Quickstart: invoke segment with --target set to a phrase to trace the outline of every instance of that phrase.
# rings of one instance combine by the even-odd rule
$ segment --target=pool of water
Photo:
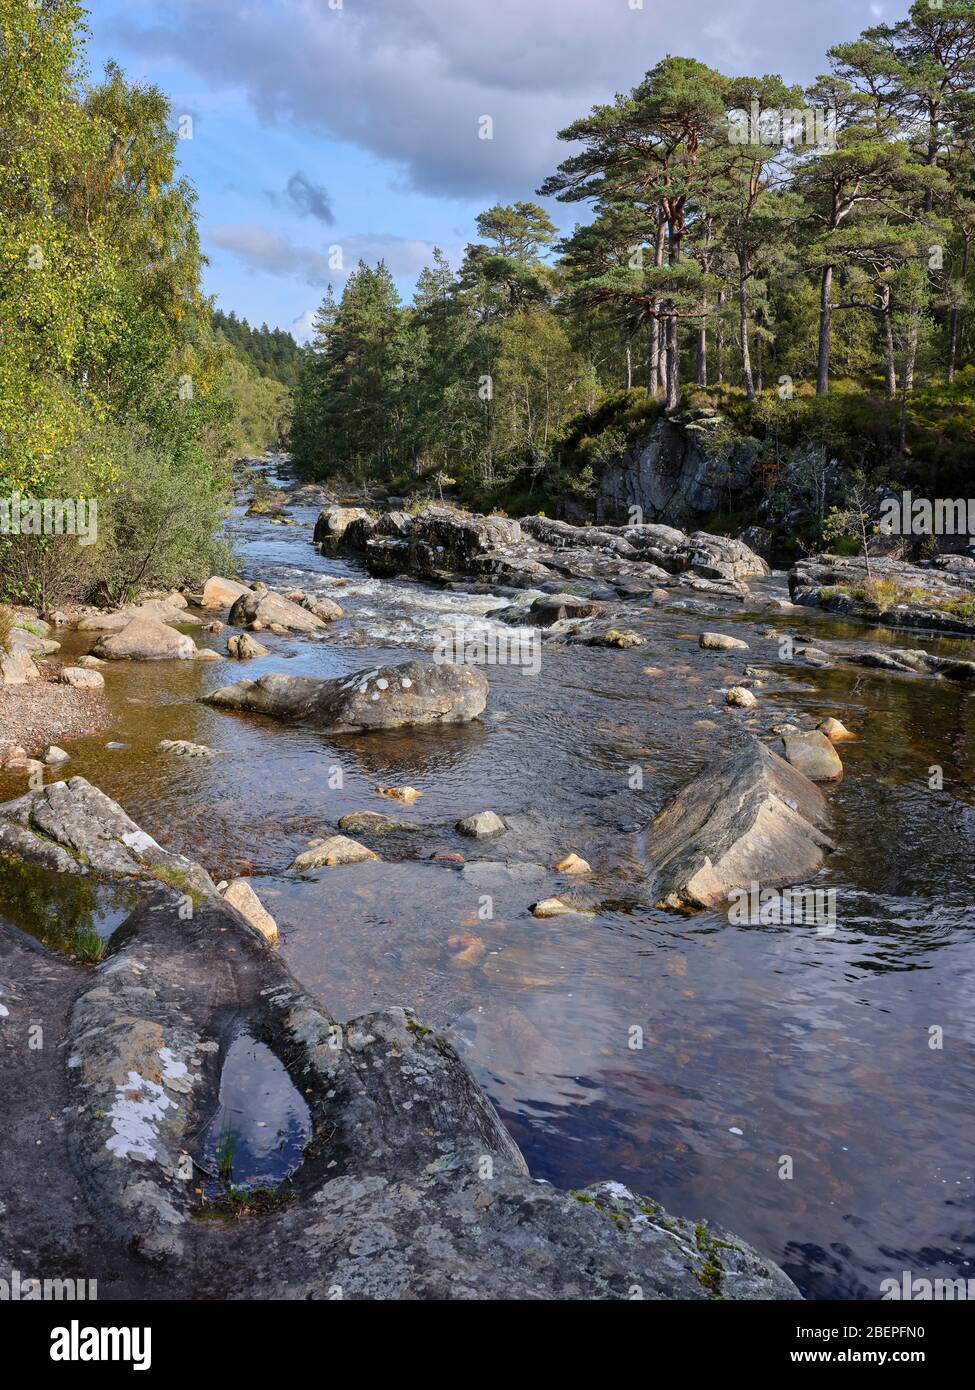
[[[295,528],[236,518],[245,576],[335,597],[346,613],[319,641],[261,634],[269,656],[246,664],[122,663],[105,672],[115,722],[108,732],[68,743],[67,773],[87,775],[162,843],[195,857],[216,876],[247,873],[281,927],[283,958],[336,1017],[393,1004],[410,1004],[453,1039],[504,1116],[536,1175],[567,1186],[615,1176],[682,1214],[722,1222],[784,1265],[808,1297],[878,1298],[881,1280],[907,1269],[925,1277],[975,1276],[975,1021],[975,787],[973,777],[974,694],[948,682],[780,661],[776,633],[819,642],[917,644],[921,639],[868,631],[810,611],[762,612],[763,597],[786,592],[783,575],[758,585],[749,605],[678,596],[666,607],[627,605],[617,625],[639,627],[647,644],[627,652],[545,641],[538,675],[503,665],[486,670],[492,690],[484,719],[468,726],[340,737],[206,708],[198,696],[217,685],[270,670],[328,676],[429,654],[445,618],[490,630],[503,597],[372,579],[346,559],[320,557],[309,543],[315,510],[300,510]],[[682,919],[656,910],[649,890],[644,830],[663,801],[746,730],[761,734],[795,713],[842,718],[860,737],[841,747],[846,777],[829,791],[839,848],[816,883],[836,890],[837,930],[829,936],[805,926],[741,927],[715,912]],[[284,870],[306,843],[358,809],[407,816],[422,828],[370,842],[384,861],[292,876]],[[572,849],[592,864],[593,915],[536,920],[530,904],[567,886],[549,867]],[[750,664],[772,670],[753,712],[727,710],[722,691]],[[513,828],[497,841],[465,841],[453,828],[457,818],[487,808],[507,816]],[[696,641],[702,628],[730,631],[749,641],[749,653],[701,652]],[[160,739],[188,739],[214,748],[214,758],[184,759],[156,751]],[[377,787],[410,784],[423,794],[408,810],[377,794]],[[468,866],[428,862],[436,850],[462,851]],[[922,640],[929,649],[970,654],[970,644]],[[223,651],[227,633],[200,639]],[[0,780],[2,798],[23,789]]]
[[[209,1199],[219,1198],[234,1190],[277,1187],[298,1168],[313,1131],[309,1108],[291,1080],[286,1069],[269,1047],[240,1027],[225,1053],[216,1108],[201,1136],[196,1155],[205,1179],[204,1190]]]

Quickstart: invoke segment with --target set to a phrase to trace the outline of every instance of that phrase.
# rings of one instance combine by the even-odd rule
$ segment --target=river
[[[536,1176],[569,1187],[612,1176],[656,1198],[674,1213],[721,1222],[782,1265],[808,1298],[878,1298],[881,1280],[908,1270],[923,1277],[975,1277],[975,785],[972,778],[975,696],[950,682],[781,661],[770,628],[817,640],[863,638],[864,632],[809,610],[761,611],[768,594],[785,592],[784,575],[754,584],[748,604],[698,599],[677,589],[666,607],[631,607],[650,639],[629,652],[546,640],[537,676],[517,666],[491,666],[489,709],[476,725],[341,737],[207,708],[198,696],[230,680],[276,670],[327,677],[429,654],[446,618],[489,632],[503,597],[371,578],[352,560],[320,556],[309,542],[317,508],[294,508],[294,527],[246,517],[238,506],[231,521],[245,578],[332,596],[346,612],[321,641],[261,634],[270,655],[249,663],[120,663],[105,673],[114,722],[107,732],[68,742],[68,774],[81,773],[118,801],[147,832],[223,877],[245,873],[280,925],[282,955],[307,988],[339,1019],[389,1004],[409,1004],[452,1039],[502,1113]],[[645,827],[664,801],[750,722],[758,731],[798,713],[838,716],[862,737],[840,747],[847,775],[829,794],[839,848],[816,884],[836,890],[837,930],[824,936],[808,926],[738,926],[716,912],[686,918],[656,910],[646,886]],[[283,871],[309,839],[358,809],[411,817],[424,827],[371,841],[383,860],[296,877]],[[598,914],[535,920],[528,905],[557,888],[548,866],[572,850],[592,863]],[[760,692],[761,718],[724,708],[722,687],[742,671],[742,658],[775,672]],[[501,841],[464,841],[451,828],[458,817],[490,808],[512,824]],[[702,627],[734,633],[749,641],[749,654],[700,651]],[[155,751],[160,739],[190,739],[215,749],[215,758],[180,758]],[[423,794],[409,809],[378,795],[376,787],[409,784]],[[66,634],[62,656],[88,650],[91,635]],[[465,853],[468,866],[429,860],[437,849]],[[924,642],[928,649],[964,651],[973,644]],[[227,633],[197,637],[224,653]],[[0,773],[0,799],[21,790]],[[933,765],[943,768],[943,789],[928,786]],[[913,639],[872,634],[900,647]]]

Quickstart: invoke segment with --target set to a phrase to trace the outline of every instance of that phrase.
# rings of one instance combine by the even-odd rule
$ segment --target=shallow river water
[[[68,773],[88,776],[162,843],[193,856],[217,878],[246,873],[281,927],[283,956],[304,984],[340,1020],[386,1004],[407,1004],[453,1039],[502,1113],[536,1175],[570,1187],[613,1176],[681,1214],[719,1221],[780,1262],[808,1297],[876,1298],[885,1277],[975,1277],[975,695],[943,681],[783,662],[767,628],[822,640],[862,640],[870,634],[808,611],[761,612],[769,593],[785,594],[784,575],[755,586],[749,604],[704,603],[676,589],[664,608],[629,606],[627,619],[646,620],[647,645],[629,652],[545,641],[537,676],[511,666],[489,667],[489,709],[473,726],[341,737],[209,709],[197,697],[220,684],[274,670],[330,676],[429,654],[446,618],[489,632],[500,597],[371,578],[347,559],[321,557],[309,543],[315,510],[295,509],[296,527],[234,516],[244,577],[330,594],[346,612],[321,641],[260,635],[270,655],[248,664],[121,663],[105,674],[115,722],[107,732],[68,742]],[[827,936],[808,926],[740,926],[713,912],[685,918],[655,910],[646,887],[645,828],[664,800],[747,726],[760,731],[796,712],[840,717],[862,737],[840,748],[847,775],[829,794],[839,848],[816,884],[836,889],[837,929]],[[371,841],[384,861],[295,876],[283,872],[307,841],[353,810],[376,810],[418,821],[424,828]],[[528,906],[566,883],[546,867],[573,849],[592,863],[600,913],[535,920]],[[776,672],[760,696],[760,716],[724,708],[722,688],[742,673],[743,659]],[[482,808],[505,814],[513,827],[498,841],[463,841],[452,822]],[[701,652],[696,642],[703,627],[744,636],[750,653]],[[214,758],[178,758],[154,751],[161,738],[194,740],[217,750]],[[378,795],[376,787],[410,784],[423,794],[409,809]],[[468,865],[429,862],[435,850],[461,850]],[[198,638],[224,652],[227,633]],[[929,787],[931,767],[943,768],[943,789]],[[64,655],[92,645],[69,635]],[[0,799],[20,790],[0,775]]]

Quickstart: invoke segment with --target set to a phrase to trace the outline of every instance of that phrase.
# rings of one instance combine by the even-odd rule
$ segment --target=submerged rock
[[[713,907],[727,900],[732,890],[749,888],[755,882],[763,887],[779,887],[805,881],[821,868],[825,854],[836,847],[823,829],[830,819],[827,804],[817,787],[787,762],[751,737],[742,747],[686,785],[655,818],[650,831],[649,850],[655,871],[655,890],[660,906],[680,910]]]
[[[556,872],[584,875],[591,872],[591,867],[589,863],[574,852],[570,853],[556,863],[553,867]]]
[[[839,720],[833,717],[829,717],[819,724],[818,728],[832,743],[856,739],[856,734],[852,732]]]
[[[399,821],[377,812],[364,811],[350,813],[341,817],[338,822],[339,829],[350,834],[385,834],[397,831],[414,831],[423,828],[415,821]]]
[[[207,757],[214,756],[214,750],[206,746],[186,740],[170,740],[166,739],[157,744],[157,751],[164,752],[180,756],[197,757]]]
[[[303,871],[326,867],[340,866],[378,860],[379,856],[373,851],[345,835],[336,835],[321,840],[312,842],[307,850],[296,857],[289,867],[293,870]]]
[[[492,837],[505,832],[508,828],[507,824],[503,818],[493,811],[484,811],[467,817],[458,821],[455,826],[459,833],[472,838],[480,839]]]
[[[479,670],[446,662],[438,664],[413,661],[401,665],[375,668],[334,680],[271,674],[254,681],[242,681],[211,693],[204,702],[223,708],[260,713],[344,733],[420,725],[465,722],[480,716],[486,705],[489,683]]]
[[[699,639],[699,645],[702,649],[713,650],[748,650],[748,643],[742,640],[723,633],[703,632]]]
[[[594,636],[588,639],[588,645],[612,647],[623,649],[628,649],[640,646],[645,644],[646,639],[639,634],[631,630],[610,629],[605,632]]]

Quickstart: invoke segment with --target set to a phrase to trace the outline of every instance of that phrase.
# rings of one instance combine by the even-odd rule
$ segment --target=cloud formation
[[[227,251],[249,270],[259,273],[293,277],[313,287],[341,284],[361,260],[372,266],[382,259],[394,276],[414,278],[432,260],[434,243],[388,234],[360,234],[346,237],[323,249],[296,244],[286,236],[255,223],[208,225],[204,230],[204,247]],[[461,252],[458,247],[443,248],[451,263],[457,264]]]
[[[447,0],[347,0],[337,9],[315,0],[169,0],[164,21],[142,24],[133,12],[116,26],[116,36],[146,57],[176,59],[212,85],[242,88],[261,117],[340,138],[394,163],[412,188],[462,197],[526,197],[566,154],[555,132],[592,105],[630,87],[665,53],[684,53],[735,71],[780,71],[791,80],[810,80],[825,68],[825,47],[855,34],[873,16],[855,12],[848,0],[821,0],[814,6],[783,5],[780,0],[737,0],[732,15],[726,0],[695,0],[694,5],[662,7],[657,0]],[[493,118],[493,139],[478,138],[482,116]],[[896,18],[907,5],[889,5]]]
[[[334,225],[335,218],[330,197],[326,189],[313,183],[301,172],[297,170],[290,178],[286,187],[286,193],[293,207],[303,216],[310,216],[328,225]]]

